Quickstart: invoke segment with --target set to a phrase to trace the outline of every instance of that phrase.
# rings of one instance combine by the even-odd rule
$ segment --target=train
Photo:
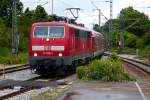
[[[37,74],[43,75],[51,73],[64,73],[70,70],[74,70],[79,63],[89,63],[91,60],[93,58],[102,56],[104,52],[104,38],[103,34],[100,33],[86,28],[81,26],[67,23],[63,22],[38,22],[32,24],[30,35],[29,55],[29,63],[31,67],[31,69],[35,70]]]

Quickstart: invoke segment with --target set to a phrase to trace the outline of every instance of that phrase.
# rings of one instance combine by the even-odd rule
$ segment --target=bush
[[[109,57],[110,60],[113,61],[119,61],[119,55],[118,57],[116,53],[112,53]]]
[[[87,73],[88,69],[82,66],[80,67],[78,67],[76,71],[78,74],[77,75],[79,79],[85,80],[86,76],[87,78],[87,75],[88,71]]]
[[[9,49],[5,47],[0,47],[0,56],[8,56],[10,53]]]
[[[126,73],[125,72],[123,66],[119,61],[109,60],[94,60],[93,62],[85,67],[85,66],[78,67],[76,73],[77,71],[77,75],[79,79],[84,80],[94,80],[109,81],[119,81],[132,80],[132,78]]]

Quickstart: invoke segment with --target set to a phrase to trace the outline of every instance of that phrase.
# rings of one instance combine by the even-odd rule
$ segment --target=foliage
[[[6,47],[0,47],[0,54],[1,58],[3,56],[7,56],[11,53],[9,53],[9,49]]]
[[[77,68],[76,72],[79,79],[81,79],[85,80],[87,78],[88,68],[86,66],[84,69],[84,66],[81,66]]]
[[[118,30],[116,30],[112,32],[112,41],[111,41],[113,46],[116,47],[119,45],[120,35],[120,31]]]
[[[150,44],[150,32],[147,32],[143,37],[143,41],[145,45],[146,45]]]
[[[144,43],[143,39],[139,39],[141,38],[137,39],[136,44],[136,48],[142,49],[144,47]]]
[[[123,24],[123,28],[124,28],[128,27],[128,28],[127,31],[128,31],[134,34],[134,35],[141,36],[148,31],[149,31],[150,21],[148,20],[148,16],[143,13],[141,13],[138,11],[133,9],[133,7],[129,7],[122,9],[120,13],[119,18],[121,20],[123,20],[123,23],[120,24]],[[135,24],[131,27],[130,28],[129,26],[133,24],[135,21]]]
[[[144,56],[146,56],[150,58],[150,45],[145,46],[141,51],[141,54]]]
[[[133,48],[125,47],[124,49],[124,53],[130,54],[131,53],[135,53],[137,51]]]
[[[117,61],[115,62],[119,61],[119,56],[116,56],[118,55],[114,52],[109,56],[109,60],[112,61]]]
[[[10,45],[10,35],[11,37],[10,33],[10,29],[5,26],[7,25],[5,25],[3,20],[0,18],[0,47],[9,47]]]
[[[125,32],[124,35],[125,42],[125,46],[133,48],[135,48],[137,39],[137,36],[129,32]]]
[[[39,22],[48,21],[48,15],[45,10],[42,6],[38,5],[36,8],[35,13],[35,21]]]
[[[12,7],[13,1],[14,0],[0,0],[0,17],[4,19],[3,20],[7,23],[5,24],[9,26],[9,28],[12,24],[11,25],[12,19],[12,11],[13,7],[12,9],[13,5]],[[21,1],[20,3],[20,0],[16,0],[17,7],[16,5],[17,10],[17,14],[18,16],[21,15],[23,9],[23,5]]]
[[[27,63],[27,59],[28,59],[27,53],[22,53],[17,56],[19,57],[14,57],[13,55],[9,54],[6,55],[8,56],[0,56],[0,63],[3,64],[16,64]]]
[[[101,32],[101,30],[98,24],[94,24],[93,27],[94,30],[100,32]]]
[[[148,46],[146,45],[150,45],[150,20],[149,20],[147,15],[136,10],[129,6],[130,7],[125,8],[121,10],[119,15],[116,19],[112,19],[111,22],[112,20],[113,29],[112,33],[110,33],[112,37],[111,36],[111,41],[110,40],[107,42],[111,42],[111,43],[113,47],[117,48],[117,47],[121,45],[118,45],[120,40],[124,41],[124,43],[125,47],[129,48],[133,48],[134,49],[138,48],[143,49],[141,48]],[[103,32],[107,35],[109,31],[109,26],[110,20],[108,20],[100,29],[103,29],[102,33]],[[124,40],[122,40],[120,33],[123,33]]]
[[[77,68],[76,72],[79,79],[84,80],[94,80],[109,81],[118,81],[133,80],[124,70],[123,66],[119,61],[103,60],[94,60],[92,63],[86,66],[81,66]]]

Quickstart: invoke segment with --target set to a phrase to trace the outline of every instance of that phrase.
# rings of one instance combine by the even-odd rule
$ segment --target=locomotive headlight
[[[59,53],[59,57],[62,57],[62,53]]]
[[[37,56],[37,53],[34,53],[34,56]]]
[[[49,41],[49,38],[46,38],[46,41]]]

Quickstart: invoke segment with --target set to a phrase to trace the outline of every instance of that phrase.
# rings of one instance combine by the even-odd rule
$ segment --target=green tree
[[[12,11],[13,7],[12,9],[13,5],[12,7],[13,3],[13,0],[0,0],[0,16],[4,21],[5,19],[5,21],[10,28],[12,21]],[[16,0],[17,8],[17,13],[18,17],[22,12],[23,8],[23,4],[19,1],[21,0]]]
[[[143,37],[144,44],[147,45],[149,44],[150,46],[150,33],[146,33]]]
[[[121,20],[119,21],[123,21],[119,23],[121,24],[120,26],[124,25],[123,26],[123,29],[125,29],[130,32],[134,34],[135,35],[139,36],[139,37],[144,35],[148,30],[149,32],[150,22],[148,18],[148,16],[143,13],[141,13],[138,11],[133,9],[133,7],[130,7],[122,9],[118,18]]]
[[[126,31],[124,34],[125,40],[125,46],[132,48],[135,48],[137,39],[138,39],[138,37],[132,33]]]
[[[38,5],[36,8],[35,12],[35,16],[33,17],[35,17],[35,21],[38,22],[43,22],[48,21],[48,15],[45,10],[42,6]]]
[[[139,38],[140,39],[137,39],[136,43],[136,47],[140,49],[142,49],[144,47],[144,43],[143,39]]]
[[[0,19],[0,47],[5,47],[9,48],[10,46],[10,40],[11,42],[10,38],[11,34],[10,33],[10,29],[6,27],[7,26],[3,23],[5,23],[1,17]]]
[[[115,19],[113,19],[111,20],[113,24],[112,23],[113,27],[113,32],[111,33],[109,33],[113,36],[111,37],[112,39],[111,43],[115,45],[117,44],[116,40],[119,35],[117,35],[121,32],[125,32],[124,33],[125,46],[133,48],[141,48],[149,44],[150,44],[150,20],[149,20],[147,15],[145,15],[145,14],[133,9],[133,7],[129,7],[122,9],[120,12],[119,16]],[[100,28],[103,28],[104,32],[107,33],[109,32],[109,26],[110,20],[108,20],[105,24],[105,25]],[[120,39],[119,37],[118,39]]]
[[[101,32],[101,30],[98,24],[94,24],[93,29],[96,31]]]

